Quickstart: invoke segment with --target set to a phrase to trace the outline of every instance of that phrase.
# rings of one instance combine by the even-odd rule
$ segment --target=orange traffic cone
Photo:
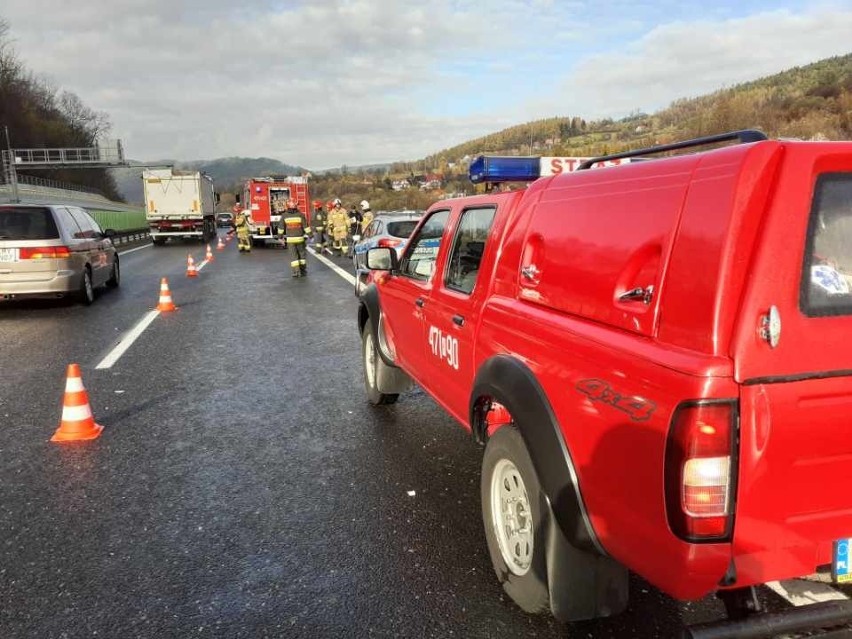
[[[191,254],[187,257],[187,266],[186,277],[198,277],[198,272]]]
[[[215,248],[220,251],[224,249],[225,245],[221,236],[219,236],[218,241],[217,247]]]
[[[215,260],[214,256],[212,252],[209,244],[207,244],[206,250],[206,254],[205,258],[207,262],[211,262]]]
[[[55,442],[78,441],[95,439],[101,434],[103,427],[95,423],[90,407],[87,393],[83,385],[79,366],[75,363],[68,366],[61,421],[59,426],[50,441]]]
[[[161,280],[159,302],[156,310],[163,312],[168,312],[176,310],[177,308],[172,300],[168,284],[167,278],[163,277]]]

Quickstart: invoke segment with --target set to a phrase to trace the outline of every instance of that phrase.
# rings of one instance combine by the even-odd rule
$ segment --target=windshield
[[[58,239],[59,235],[58,229],[49,208],[1,207],[0,212],[0,240],[25,240]]]
[[[852,173],[824,174],[818,179],[811,212],[805,263],[802,278],[800,301],[801,308],[809,316],[852,314]]]

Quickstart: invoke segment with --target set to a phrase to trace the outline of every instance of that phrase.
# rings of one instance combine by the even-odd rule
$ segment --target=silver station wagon
[[[72,206],[5,204],[0,206],[0,301],[22,298],[53,298],[73,295],[81,302],[88,305],[94,301],[94,289],[101,286],[118,287],[120,280],[119,258],[111,240],[114,231],[102,231],[95,220],[82,208]]]

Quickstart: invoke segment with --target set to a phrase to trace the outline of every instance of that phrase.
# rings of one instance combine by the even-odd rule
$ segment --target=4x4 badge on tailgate
[[[606,381],[598,379],[585,379],[577,382],[576,389],[587,396],[593,401],[599,401],[609,405],[627,414],[633,421],[644,421],[650,418],[656,409],[655,403],[640,397],[623,395],[615,391]]]

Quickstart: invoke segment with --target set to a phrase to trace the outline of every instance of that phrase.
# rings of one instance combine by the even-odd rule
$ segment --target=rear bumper
[[[0,301],[7,300],[29,298],[51,298],[60,297],[79,288],[80,275],[65,274],[52,277],[54,278],[38,281],[8,282],[0,282]]]
[[[852,600],[847,601],[831,601],[794,608],[780,612],[757,614],[742,620],[713,622],[692,626],[684,630],[683,639],[751,639],[770,638],[781,634],[802,631],[809,631],[808,637],[847,637],[850,633],[849,629],[835,630],[840,626],[852,623]],[[821,631],[816,634],[812,631]]]
[[[202,237],[203,231],[189,230],[187,231],[150,231],[149,233],[152,238],[171,237]]]

